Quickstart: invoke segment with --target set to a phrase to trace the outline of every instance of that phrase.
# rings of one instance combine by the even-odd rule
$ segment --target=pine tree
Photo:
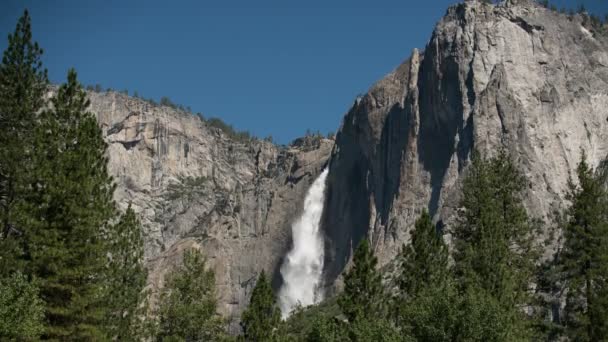
[[[102,335],[100,327],[104,313],[102,294],[103,272],[106,261],[105,245],[103,240],[115,212],[112,196],[115,187],[107,171],[106,146],[94,116],[86,110],[89,103],[74,70],[69,70],[67,83],[61,86],[52,100],[52,109],[42,112],[35,133],[31,189],[24,198],[20,212],[29,214],[21,218],[26,228],[24,237],[26,267],[27,273],[39,279],[41,296],[46,305],[45,333],[43,337],[51,339],[100,339]]]
[[[44,306],[38,295],[38,289],[35,283],[29,282],[23,274],[17,272],[8,277],[4,278],[0,278],[0,340],[37,340],[41,334],[43,330]]]
[[[478,284],[472,284],[462,290],[459,297],[458,308],[459,315],[455,329],[455,336],[450,340],[458,341],[532,341],[528,327],[522,321],[522,312],[520,307],[511,307],[501,302],[492,292],[485,289]]]
[[[375,315],[380,315],[382,311],[383,290],[381,280],[381,276],[376,269],[377,259],[373,254],[367,239],[363,239],[356,249],[353,258],[353,266],[346,274],[344,278],[344,291],[338,299],[339,306],[350,322],[354,322],[359,317],[367,317]]]
[[[0,225],[0,273],[6,274],[19,269],[15,259],[23,253],[19,237],[26,228],[16,218],[21,215],[16,212],[16,205],[22,201],[23,192],[28,190],[26,186],[29,173],[31,169],[32,136],[36,123],[36,116],[45,103],[44,97],[48,84],[47,70],[42,67],[41,58],[43,51],[36,42],[32,42],[32,36],[30,19],[27,9],[18,21],[14,33],[8,36],[8,48],[4,51],[0,71]]]
[[[314,321],[312,330],[306,337],[306,342],[346,342],[350,341],[348,336],[348,332],[345,328],[344,324],[333,319],[324,317],[316,317]]]
[[[199,250],[190,250],[185,252],[183,259],[183,265],[173,272],[169,277],[165,286],[162,291],[158,310],[159,324],[158,341],[214,341],[221,340],[224,335],[223,321],[217,313],[217,304],[215,288],[215,277],[213,271],[207,269],[206,260]]]
[[[565,241],[561,255],[561,264],[567,289],[565,320],[566,326],[566,333],[576,341],[602,341],[608,339],[608,196],[601,175],[595,175],[593,169],[589,166],[584,153],[577,168],[578,186],[571,180],[567,199],[572,203],[567,212],[568,219],[564,232]]]
[[[448,251],[442,237],[432,223],[428,213],[426,209],[416,221],[414,229],[411,235],[411,243],[403,248],[400,254],[401,270],[399,281],[400,290],[405,295],[415,295],[420,289],[429,287],[434,284],[442,284],[446,279],[448,275]]]
[[[455,285],[448,268],[448,251],[442,237],[432,223],[428,212],[424,211],[417,220],[412,234],[411,243],[403,248],[400,254],[401,268],[399,276],[400,295],[397,300],[397,310],[399,317],[399,324],[409,336],[415,340],[430,341],[452,341],[455,334],[459,313],[459,297]]]
[[[263,270],[259,276],[253,291],[249,305],[243,313],[241,324],[243,328],[244,336],[247,341],[263,342],[268,341],[274,341],[277,336],[277,332],[280,322],[280,313],[276,304],[276,300],[269,280]]]
[[[105,325],[109,336],[120,341],[139,341],[142,337],[142,318],[146,313],[144,303],[146,296],[144,290],[147,274],[143,264],[143,239],[140,223],[130,205],[120,218],[119,222],[109,229],[107,241],[109,254],[109,260],[106,271],[107,275],[105,281],[106,301],[108,308]]]
[[[534,244],[534,233],[533,224],[522,204],[526,181],[505,151],[501,150],[496,157],[488,160],[475,153],[472,160],[472,164],[463,182],[463,195],[458,225],[454,231],[455,251],[455,272],[463,294],[479,293],[479,298],[474,298],[490,308],[501,308],[493,314],[501,318],[497,321],[505,327],[493,330],[506,332],[502,339],[526,339],[531,335],[530,323],[522,307],[532,304],[530,286],[533,281],[534,269],[538,254]],[[485,314],[479,317],[492,317],[490,313],[481,310]],[[476,300],[464,302],[476,304]]]

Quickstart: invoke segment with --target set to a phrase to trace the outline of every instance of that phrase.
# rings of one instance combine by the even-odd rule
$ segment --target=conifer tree
[[[27,9],[17,23],[15,30],[8,38],[8,48],[4,51],[0,68],[0,226],[0,274],[6,274],[19,269],[16,261],[17,257],[23,253],[19,238],[27,227],[18,221],[19,216],[27,213],[18,213],[15,208],[23,199],[23,192],[29,190],[26,185],[29,172],[32,168],[31,161],[33,132],[35,127],[37,114],[45,104],[44,96],[48,85],[47,71],[42,66],[41,58],[43,51],[36,42],[32,42],[31,20]]]
[[[561,264],[567,291],[565,319],[566,327],[566,332],[573,340],[582,341],[602,341],[608,338],[608,196],[601,175],[595,175],[593,169],[588,165],[584,151],[577,169],[578,185],[570,180],[568,198],[571,204],[567,212],[568,219],[564,232],[565,241],[561,255]]]
[[[479,297],[474,301],[464,301],[474,306],[480,303],[490,308],[501,308],[492,314],[499,317],[498,322],[504,325],[504,329],[497,329],[505,332],[504,339],[527,339],[531,335],[530,323],[523,310],[524,306],[532,304],[530,288],[533,279],[535,262],[538,256],[534,243],[534,231],[532,222],[522,204],[522,197],[526,182],[506,152],[502,149],[495,158],[488,159],[483,158],[477,153],[473,154],[472,164],[463,182],[463,194],[459,222],[454,232],[455,248],[455,271],[462,293],[469,294],[479,293]],[[481,317],[491,317],[486,311]],[[463,312],[473,312],[470,307]]]
[[[403,248],[400,254],[401,268],[399,276],[400,295],[397,300],[397,310],[399,317],[399,324],[409,336],[415,340],[430,341],[451,341],[455,335],[455,331],[459,314],[459,297],[455,285],[448,268],[448,251],[442,237],[433,224],[427,211],[424,211],[417,220],[412,234],[411,243]]]
[[[249,305],[243,313],[241,325],[242,325],[245,339],[247,341],[263,342],[276,340],[277,336],[277,332],[280,322],[280,313],[276,304],[276,300],[269,280],[263,270],[259,276],[253,291]]]
[[[28,281],[24,275],[19,272],[15,272],[10,277],[0,278],[0,340],[37,340],[41,334],[43,329],[44,306],[38,295],[38,289],[35,283]]]
[[[309,334],[307,335],[305,340],[308,342],[346,342],[350,341],[348,335],[348,333],[343,324],[339,323],[332,319],[324,317],[316,317],[313,323],[313,327]]]
[[[130,204],[125,213],[121,215],[119,222],[111,227],[108,232],[107,243],[109,254],[109,260],[106,271],[107,276],[105,280],[106,301],[108,308],[105,325],[109,336],[119,341],[137,341],[141,339],[143,334],[141,323],[144,315],[146,294],[143,290],[146,283],[147,273],[143,264],[143,239],[140,223]]]
[[[401,270],[399,281],[400,290],[405,295],[413,295],[422,288],[428,287],[433,284],[439,284],[443,283],[448,275],[448,251],[442,237],[432,223],[428,213],[426,209],[416,221],[414,229],[411,235],[411,243],[403,248],[400,254]]]
[[[344,291],[338,299],[339,306],[350,322],[354,322],[359,317],[363,317],[381,314],[381,310],[383,290],[381,280],[381,276],[376,269],[377,259],[373,254],[367,239],[363,239],[359,244],[355,251],[353,258],[353,266],[346,274],[344,278]]]
[[[223,321],[217,313],[217,304],[215,288],[215,277],[213,271],[207,269],[206,260],[200,251],[194,249],[185,252],[183,259],[183,265],[172,273],[162,291],[160,303],[158,310],[159,324],[158,341],[216,341],[222,339],[224,335]]]
[[[105,245],[103,240],[115,211],[112,196],[115,187],[107,171],[106,146],[94,115],[86,111],[89,103],[74,70],[69,70],[67,83],[61,86],[52,100],[52,109],[42,112],[35,133],[31,189],[24,198],[20,211],[29,214],[22,221],[28,229],[24,231],[24,244],[26,248],[27,272],[40,280],[40,295],[46,304],[46,313],[44,338],[55,339],[98,339],[102,338],[101,323],[105,313],[102,295],[103,272],[106,261]]]
[[[351,341],[373,341],[377,340],[390,341],[400,340],[400,336],[393,321],[387,317],[389,299],[384,290],[380,273],[377,269],[377,259],[374,255],[367,239],[363,239],[357,247],[353,256],[353,266],[346,274],[344,278],[344,289],[338,298],[339,307],[348,320],[347,324],[342,330]]]

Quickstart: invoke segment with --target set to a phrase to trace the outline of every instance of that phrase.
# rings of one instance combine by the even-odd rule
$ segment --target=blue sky
[[[119,90],[127,89],[157,100],[163,95],[208,117],[217,116],[239,129],[246,129],[261,137],[272,135],[276,142],[286,143],[310,130],[324,133],[336,130],[355,97],[409,56],[413,48],[423,48],[430,36],[435,23],[445,12],[448,5],[458,1],[444,0],[411,1],[405,0],[323,0],[294,1],[290,0],[112,1],[32,1],[2,0],[0,12],[0,49],[5,50],[7,37],[24,8],[29,8],[33,21],[34,38],[45,48],[44,62],[54,83],[64,81],[68,67],[75,67],[83,84],[99,84]],[[575,7],[582,3],[593,13],[608,13],[608,0],[553,0],[557,6]]]

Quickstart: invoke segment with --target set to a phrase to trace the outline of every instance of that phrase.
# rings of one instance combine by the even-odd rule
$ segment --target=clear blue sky
[[[133,0],[95,1],[32,1],[0,0],[0,49],[5,50],[7,34],[13,30],[17,19],[25,7],[30,10],[33,21],[34,38],[45,48],[44,62],[54,83],[63,82],[68,67],[75,67],[83,84],[99,84],[119,90],[126,89],[157,100],[163,95],[208,117],[217,116],[240,129],[246,129],[259,136],[271,135],[281,144],[305,133],[306,129],[324,132],[335,131],[355,97],[409,56],[413,47],[423,48],[430,36],[435,23],[454,0],[367,0],[254,0],[148,1]],[[608,0],[553,0],[556,5],[574,7],[583,2],[591,12],[608,13]]]

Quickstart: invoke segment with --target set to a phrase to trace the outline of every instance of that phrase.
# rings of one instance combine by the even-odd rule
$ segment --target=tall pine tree
[[[414,229],[411,234],[411,243],[403,248],[400,254],[401,270],[399,281],[400,290],[406,296],[413,295],[421,289],[427,287],[432,284],[442,284],[446,279],[448,275],[448,251],[442,237],[433,224],[426,209],[416,221]]]
[[[25,257],[27,273],[40,279],[40,294],[46,305],[45,338],[56,339],[99,339],[102,335],[101,323],[105,314],[102,298],[103,271],[106,261],[106,253],[104,239],[115,212],[112,196],[115,187],[107,171],[106,146],[94,116],[86,110],[89,103],[74,70],[69,70],[67,83],[61,86],[52,100],[52,109],[43,112],[35,132],[31,189],[24,198],[20,211],[29,214],[21,220],[27,228],[24,232]]]
[[[563,275],[567,290],[565,324],[566,322],[566,333],[573,339],[579,341],[603,341],[608,339],[608,195],[601,175],[596,175],[587,162],[583,152],[582,159],[577,168],[578,185],[570,180],[568,198],[572,205],[567,211],[568,220],[564,232],[564,243],[563,250],[560,256]]]
[[[475,314],[477,309],[496,308],[501,310],[492,313],[484,312],[479,318],[496,316],[497,320],[493,323],[502,325],[488,331],[501,331],[505,333],[497,338],[507,340],[528,339],[531,333],[529,320],[524,311],[524,307],[532,303],[530,287],[533,281],[534,269],[538,254],[534,244],[534,227],[522,203],[526,181],[506,152],[502,149],[495,157],[488,160],[474,152],[471,166],[463,183],[463,195],[458,225],[454,231],[455,251],[454,255],[456,275],[465,297],[465,304],[471,304],[462,311],[468,314]]]
[[[32,167],[33,135],[37,122],[37,114],[45,104],[44,96],[48,86],[47,70],[42,67],[41,57],[44,51],[32,40],[31,19],[26,9],[23,15],[18,21],[15,30],[8,38],[8,48],[4,51],[0,71],[0,225],[0,273],[6,274],[20,268],[15,259],[23,253],[19,238],[27,228],[19,218],[28,213],[19,213],[16,207],[23,199],[23,193],[31,190],[28,186],[28,177]]]
[[[424,211],[416,221],[410,244],[403,247],[399,257],[401,268],[399,276],[399,284],[400,294],[396,300],[399,325],[403,328],[404,332],[414,340],[425,341],[452,341],[455,334],[458,317],[459,297],[448,266],[448,251],[441,235],[432,223],[428,212]]]
[[[143,328],[143,318],[146,314],[145,307],[146,294],[144,290],[147,274],[143,264],[143,239],[140,223],[130,204],[125,213],[121,215],[117,224],[111,226],[107,238],[107,246],[109,253],[109,261],[107,265],[104,290],[106,297],[105,303],[108,307],[105,324],[109,336],[120,341],[138,341],[142,339],[144,333]]]
[[[357,318],[372,315],[378,315],[381,313],[383,304],[383,291],[380,273],[376,270],[377,262],[377,258],[375,257],[367,239],[363,239],[359,244],[355,251],[353,258],[353,266],[346,274],[344,278],[344,291],[338,299],[339,306],[350,322],[354,322]]]
[[[399,341],[400,337],[393,322],[388,319],[388,297],[384,291],[381,275],[377,268],[377,259],[374,255],[367,239],[363,239],[355,250],[352,267],[344,277],[344,289],[338,298],[338,303],[341,310],[348,319],[348,323],[342,330],[351,341]]]
[[[259,276],[253,291],[249,305],[243,313],[241,324],[243,328],[244,336],[246,341],[263,342],[276,340],[280,321],[280,312],[269,280],[263,270]]]
[[[213,271],[207,269],[206,260],[199,250],[190,250],[185,252],[182,266],[169,275],[166,285],[162,291],[158,310],[159,324],[158,341],[217,341],[222,339],[224,335],[223,321],[217,313],[217,304],[215,288],[215,277]]]

